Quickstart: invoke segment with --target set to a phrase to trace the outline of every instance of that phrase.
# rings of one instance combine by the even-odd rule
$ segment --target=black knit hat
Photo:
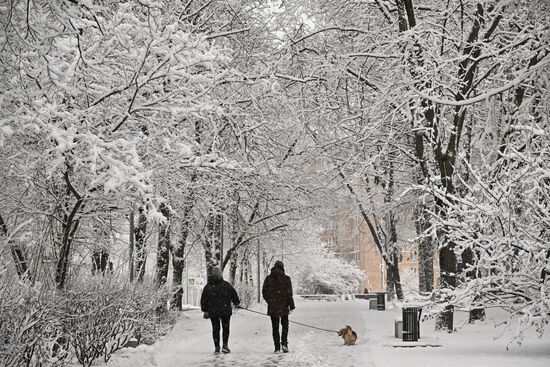
[[[284,272],[284,265],[282,261],[281,260],[277,260],[274,265],[274,267],[277,267],[283,270]]]

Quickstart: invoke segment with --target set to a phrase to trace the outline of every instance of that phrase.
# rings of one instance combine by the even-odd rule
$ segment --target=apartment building
[[[349,209],[340,209],[326,225],[324,230],[319,239],[329,245],[332,251],[347,261],[356,264],[364,273],[365,277],[363,286],[360,292],[371,292],[384,291],[386,287],[386,266],[374,241],[368,226],[361,216]],[[412,241],[416,237],[416,233],[413,220],[405,214],[400,214],[397,219],[398,241],[400,252],[400,259],[399,266],[401,279],[404,291],[418,291],[419,278],[418,271],[418,245]]]

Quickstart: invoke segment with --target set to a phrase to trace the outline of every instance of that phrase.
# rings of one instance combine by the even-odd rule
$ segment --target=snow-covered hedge
[[[39,287],[31,287],[21,282],[15,282],[11,279],[2,277],[0,281],[0,366],[60,366],[69,355],[63,345],[63,326],[61,320],[55,292],[42,291]]]
[[[165,305],[169,295],[165,288],[159,288],[149,284],[135,284],[120,280],[115,277],[105,277],[98,276],[84,279],[76,286],[65,293],[64,304],[65,321],[64,326],[70,342],[71,348],[79,362],[84,366],[89,366],[96,358],[103,358],[106,363],[113,352],[123,347],[131,337],[153,339],[159,334],[158,321],[165,319],[161,315],[167,313]]]
[[[39,285],[31,286],[25,283],[15,283],[2,279],[0,286],[0,366],[61,366],[74,359],[84,366],[89,366],[98,358],[108,361],[113,352],[121,348],[133,337],[142,341],[151,342],[167,331],[175,323],[175,316],[166,309],[167,300],[170,296],[166,289],[157,287],[152,284],[131,283],[112,276],[98,276],[78,280],[75,285],[66,291],[47,290]]]

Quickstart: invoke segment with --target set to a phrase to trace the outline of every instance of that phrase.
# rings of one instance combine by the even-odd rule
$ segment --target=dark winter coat
[[[285,274],[284,270],[277,266],[272,269],[270,275],[267,276],[263,284],[262,293],[264,299],[268,305],[268,315],[273,316],[284,316],[289,314],[289,311],[295,309],[295,306],[293,298],[292,285],[290,277]]]
[[[236,291],[231,284],[221,278],[221,277],[211,276],[208,281],[202,292],[201,299],[201,311],[208,313],[209,317],[231,316],[232,314],[231,302],[236,306],[240,305],[240,300]]]

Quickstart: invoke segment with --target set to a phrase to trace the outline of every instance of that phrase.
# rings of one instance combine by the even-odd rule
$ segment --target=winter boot
[[[283,345],[282,348],[283,353],[288,353],[289,351],[288,347],[285,345]]]
[[[219,346],[215,346],[215,352],[213,353],[218,354],[220,353],[220,347]]]
[[[231,353],[231,352],[227,345],[224,345],[222,348],[222,353],[228,354],[226,353]]]

